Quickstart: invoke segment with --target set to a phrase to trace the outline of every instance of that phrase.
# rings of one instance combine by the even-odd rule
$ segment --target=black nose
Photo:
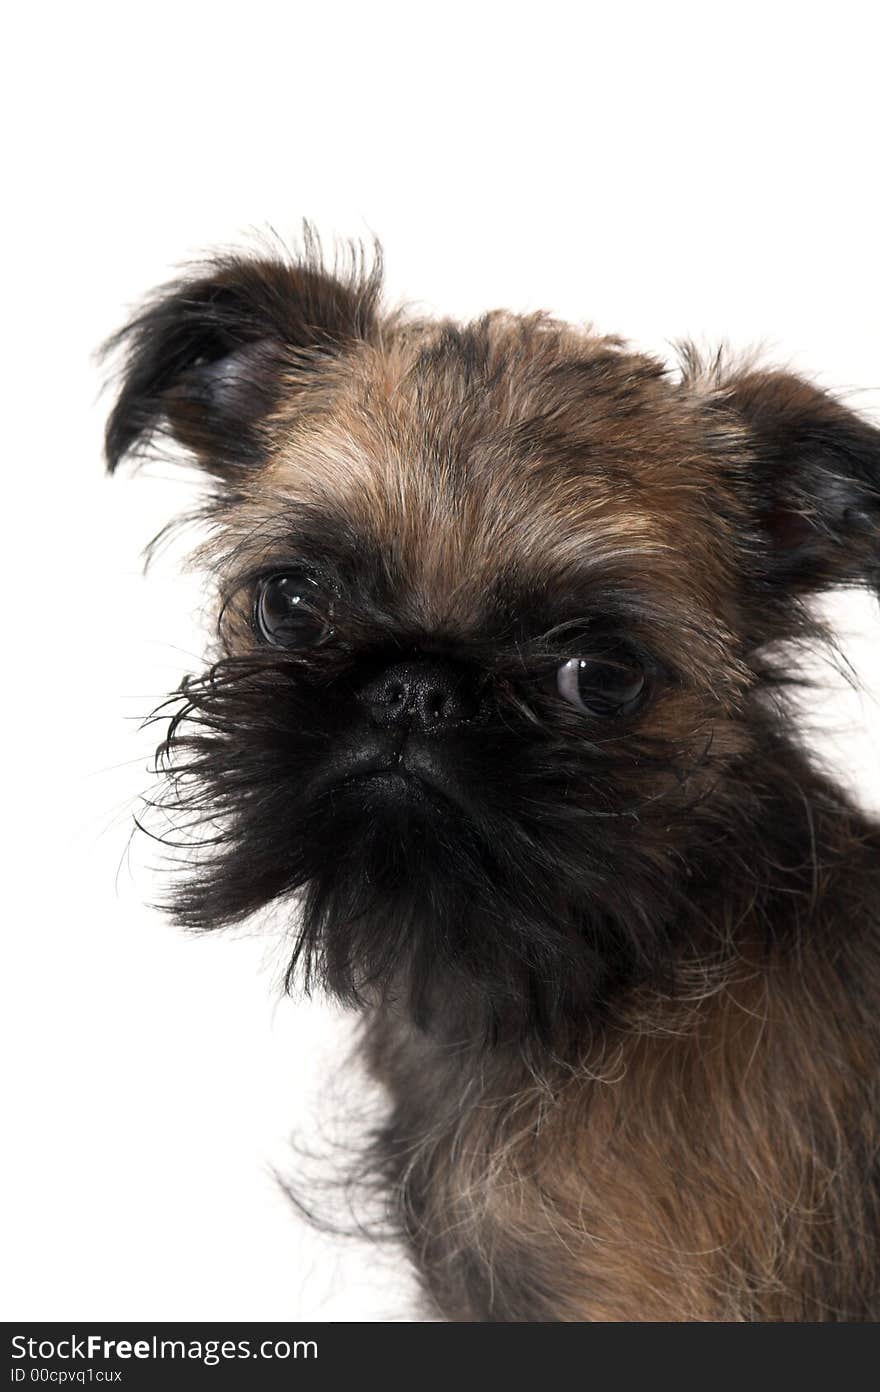
[[[450,663],[429,659],[415,659],[396,663],[386,668],[363,687],[359,694],[362,701],[369,709],[374,722],[383,727],[406,726],[421,732],[440,732],[470,720],[477,714],[478,701],[468,674]]]

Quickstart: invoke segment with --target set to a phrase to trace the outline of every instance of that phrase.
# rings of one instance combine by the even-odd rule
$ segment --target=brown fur
[[[880,1153],[880,1071],[871,1001],[876,982],[865,983],[856,1003],[851,995],[852,974],[878,969],[876,941],[832,939],[842,910],[864,913],[830,872],[815,904],[816,941],[795,958],[771,958],[743,944],[748,925],[733,925],[738,945],[683,964],[675,992],[630,1001],[624,1020],[552,1061],[527,1061],[498,1075],[488,1072],[480,1088],[450,1060],[441,1062],[404,1022],[374,1021],[369,1029],[373,1067],[394,1095],[422,1092],[424,1132],[401,1140],[398,1183],[407,1195],[410,1235],[438,1306],[448,1318],[510,1320],[809,1321],[874,1319],[877,1312],[876,1255],[880,1209],[866,1176]]]
[[[258,270],[233,264],[135,321],[133,365],[109,434],[112,461],[165,420],[215,477],[210,538],[196,558],[212,570],[223,600],[220,655],[245,662],[254,654],[253,588],[240,578],[289,563],[292,527],[319,521],[356,557],[369,554],[394,596],[395,649],[480,657],[509,713],[542,730],[551,717],[521,687],[526,654],[500,601],[570,620],[610,596],[669,675],[624,732],[609,727],[601,749],[618,760],[609,790],[597,776],[588,794],[600,808],[639,803],[637,816],[615,814],[610,900],[626,916],[632,880],[677,887],[665,958],[605,989],[595,1008],[559,1014],[547,1033],[487,1040],[469,1026],[441,975],[428,991],[442,1024],[427,1028],[408,1006],[402,966],[364,988],[366,1056],[393,1104],[376,1152],[394,1211],[406,1231],[434,1308],[456,1320],[847,1320],[880,1318],[880,831],[811,767],[787,733],[775,704],[786,641],[822,637],[801,599],[827,584],[876,582],[880,560],[880,449],[874,429],[802,379],[685,351],[680,376],[618,342],[549,319],[496,313],[466,327],[378,314],[375,282],[324,282],[317,267]],[[315,657],[327,702],[377,641],[361,611],[340,592],[334,618],[339,640]],[[232,365],[214,375],[217,332]]]

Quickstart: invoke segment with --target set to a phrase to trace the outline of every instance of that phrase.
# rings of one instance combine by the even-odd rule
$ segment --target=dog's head
[[[168,431],[211,476],[211,542],[200,553],[218,587],[218,650],[208,671],[185,682],[164,749],[171,800],[195,841],[189,872],[176,898],[180,920],[199,927],[232,922],[278,900],[298,905],[298,961],[343,998],[396,999],[427,1023],[442,1017],[457,1031],[535,1027],[609,998],[620,981],[659,971],[688,921],[683,906],[734,858],[776,798],[773,752],[781,735],[762,692],[778,677],[767,652],[806,624],[803,598],[824,585],[876,582],[880,573],[880,433],[825,394],[795,376],[685,357],[679,374],[621,344],[538,316],[490,315],[464,327],[383,314],[376,271],[330,274],[313,253],[300,260],[225,257],[160,292],[115,340],[126,354],[122,388],[106,434],[110,467]]]

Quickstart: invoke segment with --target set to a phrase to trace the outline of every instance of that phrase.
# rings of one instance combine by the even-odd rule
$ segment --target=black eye
[[[301,572],[286,572],[274,575],[261,581],[255,599],[255,625],[260,636],[267,642],[275,646],[294,649],[313,646],[321,642],[329,632],[330,606],[317,583],[309,576]]]
[[[573,658],[562,664],[557,673],[557,689],[564,699],[579,709],[595,717],[606,718],[625,716],[634,713],[646,694],[648,683],[647,674],[636,656],[625,649],[587,658]]]

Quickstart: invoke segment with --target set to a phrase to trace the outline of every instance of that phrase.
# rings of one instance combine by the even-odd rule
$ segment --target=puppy
[[[379,268],[358,255],[330,271],[310,238],[301,257],[224,254],[159,291],[112,341],[122,358],[121,389],[106,432],[109,468],[170,438],[206,471],[210,538],[198,552],[216,590],[217,640],[208,668],[179,687],[160,754],[169,805],[193,849],[174,904],[182,926],[213,929],[279,904],[297,926],[290,976],[361,1008],[365,1057],[390,1100],[372,1158],[434,1314],[456,1321],[709,1320],[866,1320],[880,1317],[880,829],[807,760],[779,695],[794,678],[792,644],[824,637],[806,602],[827,587],[880,585],[880,431],[802,378],[684,350],[678,372],[622,343],[544,317],[495,312],[465,326],[382,310]]]

